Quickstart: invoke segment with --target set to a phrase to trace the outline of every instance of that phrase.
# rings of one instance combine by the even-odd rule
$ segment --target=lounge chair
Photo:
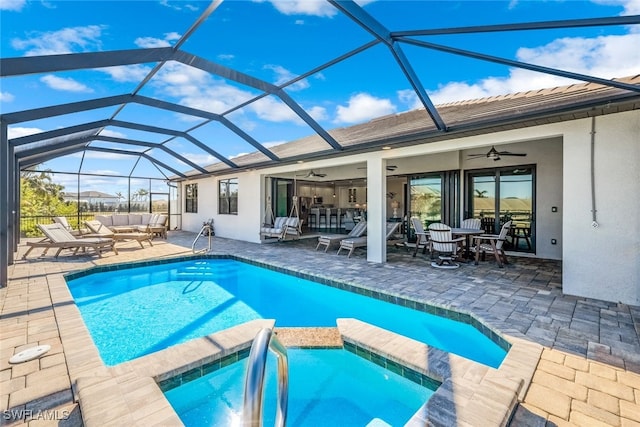
[[[347,235],[343,234],[334,234],[322,235],[318,237],[318,243],[316,247],[316,251],[321,246],[325,246],[325,253],[328,249],[333,243],[341,241],[345,239],[352,238],[362,237],[366,233],[367,225],[366,221],[359,221],[355,226]]]
[[[111,250],[118,254],[115,244],[115,240],[108,238],[78,238],[74,236],[59,223],[52,224],[37,224],[40,230],[45,234],[46,238],[37,242],[27,242],[28,249],[21,259],[25,259],[34,248],[44,248],[42,255],[45,255],[49,249],[54,248],[58,249],[55,255],[56,259],[63,249],[74,249],[74,256],[80,249],[93,248],[100,257],[102,256],[102,251]]]
[[[91,232],[90,237],[98,237],[111,238],[116,241],[131,240],[136,240],[139,244],[141,248],[144,248],[142,241],[147,241],[151,247],[153,245],[151,241],[152,237],[152,234],[144,232],[121,232],[115,233],[106,226],[97,220],[89,220],[84,223]]]
[[[361,237],[344,239],[340,241],[340,246],[336,254],[340,254],[341,250],[349,250],[348,257],[349,258],[355,249],[361,247],[367,247],[367,236],[363,236]],[[401,224],[402,223],[396,222],[386,222],[386,240],[390,240],[393,236]]]
[[[475,245],[470,248],[475,254],[475,265],[478,264],[481,252],[484,259],[486,252],[493,253],[500,268],[502,268],[504,264],[508,263],[506,255],[503,249],[504,244],[511,227],[512,221],[509,221],[502,225],[501,231],[498,235],[492,234],[484,234],[474,237]]]
[[[74,230],[70,225],[66,217],[62,216],[56,216],[58,217],[53,217],[53,221],[56,223],[60,224],[68,231],[73,235],[76,236],[80,236],[82,231],[78,230]]]

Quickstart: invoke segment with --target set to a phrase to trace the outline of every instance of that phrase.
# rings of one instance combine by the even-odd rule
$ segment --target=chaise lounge
[[[77,238],[74,236],[59,223],[51,224],[37,224],[38,228],[43,232],[46,237],[42,240],[37,242],[26,242],[29,248],[21,259],[26,259],[34,248],[45,248],[41,256],[46,255],[47,251],[52,248],[58,248],[55,257],[57,258],[62,250],[67,249],[74,249],[74,255],[81,249],[91,248],[95,250],[99,257],[102,257],[102,251],[111,250],[117,255],[118,253],[115,247],[115,240],[110,238]]]
[[[343,234],[334,234],[322,235],[318,237],[318,243],[316,247],[317,251],[319,247],[324,246],[325,248],[324,252],[327,252],[328,248],[335,242],[339,242],[345,239],[362,237],[366,232],[367,225],[366,221],[359,221],[354,227],[347,235]]]
[[[142,241],[147,241],[151,247],[153,245],[151,241],[152,237],[152,234],[144,232],[119,232],[115,233],[106,226],[97,220],[89,220],[84,223],[91,232],[91,236],[97,236],[107,238],[111,238],[115,241],[132,240],[136,240],[139,244],[141,248],[144,248]]]
[[[367,247],[367,235],[362,237],[352,238],[345,239],[340,241],[340,246],[336,254],[340,254],[341,250],[349,250],[348,257],[349,258],[355,249],[361,247]],[[386,222],[386,240],[390,240],[401,224],[398,222]]]

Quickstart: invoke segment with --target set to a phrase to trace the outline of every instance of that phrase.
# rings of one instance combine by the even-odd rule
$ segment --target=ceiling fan
[[[523,157],[527,155],[526,153],[514,153],[507,151],[497,151],[493,145],[490,150],[485,154],[468,154],[469,159],[474,159],[481,158],[485,157],[489,159],[493,159],[495,161],[501,160],[501,156],[518,156]]]
[[[327,174],[320,173],[316,173],[312,170],[311,170],[305,175],[295,175],[297,176],[301,176],[305,178],[310,178],[315,177],[322,178],[327,176]]]
[[[395,165],[387,165],[386,167],[386,171],[391,171],[391,172],[396,170],[397,168],[397,166]],[[367,169],[366,165],[365,167],[359,167],[356,169]]]

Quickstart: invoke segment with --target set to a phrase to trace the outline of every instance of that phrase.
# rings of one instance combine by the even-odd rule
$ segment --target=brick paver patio
[[[545,346],[525,398],[515,413],[510,425],[640,426],[640,307],[562,295],[561,262],[518,257],[502,270],[491,261],[465,264],[456,270],[446,271],[433,269],[424,254],[414,258],[405,249],[389,247],[387,264],[367,264],[364,250],[357,250],[350,259],[331,250],[327,253],[314,251],[315,240],[304,240],[261,245],[215,238],[212,253],[230,254],[419,301],[470,313],[504,335],[522,338]],[[155,239],[153,247],[141,249],[136,242],[119,244],[120,255],[108,254],[103,257],[62,255],[56,260],[51,257],[37,258],[37,254],[10,267],[9,286],[0,290],[1,315],[0,383],[3,425],[21,424],[74,426],[83,424],[72,378],[78,370],[100,369],[100,366],[82,366],[87,360],[95,360],[96,348],[76,337],[87,335],[73,332],[87,329],[73,316],[67,315],[74,306],[64,297],[67,293],[62,274],[91,266],[153,258],[191,254],[192,232],[171,232],[167,241]],[[15,353],[38,344],[49,344],[52,348],[44,357],[25,363],[10,365],[7,360]],[[158,412],[155,419],[150,413],[145,425],[153,421],[162,426],[162,412]],[[127,411],[126,407],[113,408],[112,418],[118,419],[114,414]],[[26,250],[21,246],[19,256]]]

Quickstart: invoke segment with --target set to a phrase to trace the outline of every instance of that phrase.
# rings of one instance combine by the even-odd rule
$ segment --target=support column
[[[367,260],[371,262],[380,263],[385,263],[387,258],[386,225],[386,160],[378,158],[372,158],[367,160],[367,237]]]
[[[8,189],[7,193],[8,204],[7,208],[9,217],[8,220],[7,234],[8,240],[8,265],[12,265],[14,262],[14,255],[17,250],[16,229],[16,213],[19,211],[16,204],[18,197],[16,193],[16,174],[17,162],[15,158],[14,147],[7,142],[8,155],[7,159],[8,167],[7,175],[8,179],[7,187]]]
[[[0,287],[5,287],[8,283],[8,269],[9,261],[10,241],[8,234],[8,227],[10,219],[9,202],[10,195],[9,180],[9,173],[13,170],[9,165],[9,148],[7,128],[7,123],[0,120]]]

